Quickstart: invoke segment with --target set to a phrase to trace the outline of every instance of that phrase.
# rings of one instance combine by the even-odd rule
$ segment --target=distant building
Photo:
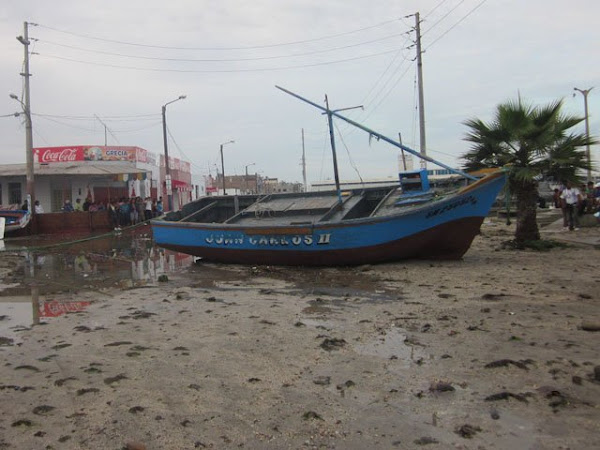
[[[340,181],[340,189],[354,189],[391,186],[398,186],[400,182],[399,177],[388,177],[387,178],[360,180],[350,180]],[[429,182],[431,187],[443,186],[461,181],[464,178],[448,169],[429,169],[427,171]],[[335,190],[335,180],[323,180],[325,181],[312,182],[310,191],[320,191]],[[407,169],[408,173],[414,169]]]
[[[225,176],[225,187],[227,195],[260,194],[266,194],[288,192],[302,192],[303,186],[301,183],[291,183],[283,181],[279,181],[277,178],[261,177],[257,174],[250,174],[248,175],[237,175]],[[206,195],[223,195],[223,178],[219,173],[215,179],[210,175],[205,177]]]

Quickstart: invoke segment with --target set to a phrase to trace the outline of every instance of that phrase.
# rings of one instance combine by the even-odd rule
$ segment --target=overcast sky
[[[302,127],[304,131],[308,183],[333,177],[326,118],[316,109],[274,88],[277,84],[323,105],[325,93],[333,109],[364,105],[365,109],[345,112],[349,117],[394,139],[401,132],[404,143],[419,151],[415,50],[414,12],[421,14],[427,148],[429,156],[456,167],[467,150],[464,121],[475,116],[489,121],[497,104],[520,96],[535,105],[563,98],[565,112],[584,117],[583,95],[572,96],[574,87],[585,89],[595,86],[588,97],[591,135],[600,136],[600,26],[600,3],[596,0],[423,0],[419,1],[349,0],[126,0],[2,0],[0,7],[0,95],[0,116],[17,112],[21,106],[8,94],[22,95],[23,46],[14,38],[23,34],[23,21],[39,24],[29,28],[29,36],[38,40],[31,44],[31,100],[35,146],[104,145],[106,124],[108,145],[136,145],[158,154],[163,152],[161,106],[183,94],[188,98],[166,106],[170,155],[190,161],[194,173],[206,174],[221,170],[219,144],[236,140],[224,147],[226,175],[248,172],[290,181],[302,181]],[[338,121],[337,149],[341,180],[395,177],[398,170],[398,150],[384,142],[369,141],[367,134]],[[25,130],[21,118],[0,117],[0,163],[25,162]],[[599,165],[600,151],[595,147],[592,156]]]

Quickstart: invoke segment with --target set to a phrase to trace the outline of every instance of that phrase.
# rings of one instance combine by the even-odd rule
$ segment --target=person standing
[[[128,203],[129,207],[129,215],[130,225],[134,225],[137,224],[138,220],[138,213],[137,211],[135,202],[135,198],[131,197],[133,198],[130,198]]]
[[[578,206],[582,203],[582,195],[578,188],[572,186],[572,183],[568,181],[565,188],[561,194],[561,198],[568,222],[569,231],[578,230],[579,228]]]
[[[108,205],[108,211],[111,225],[115,231],[120,231],[119,214],[117,208],[114,201],[109,200]]]
[[[77,197],[74,207],[75,212],[83,212],[83,206],[80,199],[78,198]]]
[[[43,214],[44,212],[43,208],[40,204],[39,200],[36,200],[34,204],[35,215],[36,214]]]
[[[137,215],[136,220],[139,224],[140,223],[145,221],[145,206],[143,201],[141,197],[137,196],[135,200],[135,206]]]
[[[153,212],[152,210],[153,206],[153,202],[151,198],[152,197],[146,197],[145,202],[145,218],[146,220],[150,220],[153,216]]]

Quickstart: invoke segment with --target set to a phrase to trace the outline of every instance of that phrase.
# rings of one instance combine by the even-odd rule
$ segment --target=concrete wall
[[[62,212],[41,214],[36,216],[36,221],[37,233],[43,234],[62,233],[69,231],[105,231],[111,229],[109,218],[108,211],[98,211],[96,212],[74,212],[66,213]]]

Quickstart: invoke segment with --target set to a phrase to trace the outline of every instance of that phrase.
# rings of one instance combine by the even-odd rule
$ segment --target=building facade
[[[165,180],[166,170],[164,158],[138,147],[114,146],[72,146],[68,147],[43,147],[34,149],[34,161],[35,199],[39,201],[45,212],[59,212],[67,199],[74,203],[78,198],[82,203],[86,199],[105,204],[110,200],[135,197],[150,197],[156,200],[162,196],[165,201],[168,194]],[[5,208],[19,206],[26,201],[26,164],[0,165],[0,205]],[[193,191],[190,164],[175,158],[169,158],[172,181],[173,209],[178,209],[184,204],[192,200]]]

